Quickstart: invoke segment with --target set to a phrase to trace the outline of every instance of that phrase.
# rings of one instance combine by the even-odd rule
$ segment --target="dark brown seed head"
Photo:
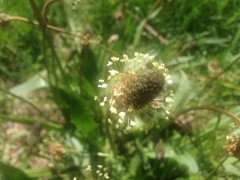
[[[122,95],[114,97],[115,100],[118,107],[126,109],[130,107],[134,109],[140,109],[142,108],[154,99],[163,89],[164,84],[165,80],[163,74],[157,70],[147,69],[143,69],[134,74],[122,74],[121,77],[114,88],[115,92],[117,92]]]

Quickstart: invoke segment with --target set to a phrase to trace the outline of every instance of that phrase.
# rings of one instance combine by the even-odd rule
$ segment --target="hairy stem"
[[[239,123],[240,123],[240,118],[236,116],[230,112],[218,107],[207,105],[205,106],[199,106],[190,108],[183,111],[178,114],[177,114],[176,118],[177,117],[190,111],[197,110],[208,110],[220,113],[225,115],[229,117]]]

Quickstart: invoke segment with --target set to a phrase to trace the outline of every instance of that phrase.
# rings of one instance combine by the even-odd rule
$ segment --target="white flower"
[[[153,123],[157,116],[161,116],[161,113],[170,114],[169,108],[171,103],[173,103],[173,95],[172,91],[168,89],[170,84],[172,84],[171,76],[164,64],[156,61],[154,57],[147,54],[135,53],[133,58],[129,58],[125,53],[122,58],[114,57],[107,63],[109,73],[106,84],[104,80],[98,81],[103,84],[97,86],[107,89],[104,91],[106,96],[99,106],[107,106],[110,113],[111,119],[107,117],[109,123],[114,124],[116,128],[123,127],[127,130],[140,124],[142,119],[146,122]],[[112,65],[117,65],[113,67],[121,67],[118,69],[112,69]],[[146,118],[150,118],[149,122]]]

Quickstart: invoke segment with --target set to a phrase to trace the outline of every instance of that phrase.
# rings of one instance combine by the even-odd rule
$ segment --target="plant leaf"
[[[2,162],[0,162],[0,179],[3,180],[33,180],[33,179],[27,176],[24,172],[19,169],[12,166],[6,164]]]
[[[10,91],[14,94],[18,96],[24,97],[28,97],[27,96],[28,93],[41,88],[49,86],[44,78],[45,76],[46,78],[46,72],[44,71],[38,74],[37,74],[28,80],[10,89]]]
[[[178,85],[177,89],[175,93],[174,98],[175,104],[174,102],[174,107],[172,108],[174,112],[178,112],[180,109],[184,108],[184,107],[190,100],[192,96],[192,85],[186,74],[182,71],[181,70],[180,79],[177,79],[175,76],[174,82],[179,82]]]

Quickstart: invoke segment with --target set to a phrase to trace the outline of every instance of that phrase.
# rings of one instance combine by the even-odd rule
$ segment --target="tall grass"
[[[44,3],[30,0],[23,3],[15,3],[8,1],[0,1],[0,24],[0,85],[0,102],[1,106],[0,115],[0,142],[4,146],[0,146],[1,161],[0,166],[0,177],[7,179],[26,178],[27,177],[39,179],[117,179],[201,179],[240,178],[237,151],[229,155],[222,147],[227,143],[226,137],[238,137],[239,109],[239,73],[238,68],[240,56],[239,52],[239,24],[240,14],[238,1],[222,0],[221,2],[210,0],[185,1],[187,0],[163,1],[74,1],[48,0]],[[126,54],[132,57],[135,51],[154,55],[158,61],[165,63],[173,77],[174,103],[168,121],[162,117],[155,119],[159,123],[146,132],[136,129],[127,133],[114,127],[107,123],[108,115],[106,110],[101,108],[98,102],[94,101],[94,96],[101,96],[101,91],[97,88],[99,79],[107,76],[106,64],[111,57]],[[13,129],[14,123],[26,125],[18,129]],[[49,102],[43,107],[42,100]],[[16,112],[13,107],[22,110]],[[12,177],[13,172],[19,177]],[[12,130],[15,134],[8,134]]]

